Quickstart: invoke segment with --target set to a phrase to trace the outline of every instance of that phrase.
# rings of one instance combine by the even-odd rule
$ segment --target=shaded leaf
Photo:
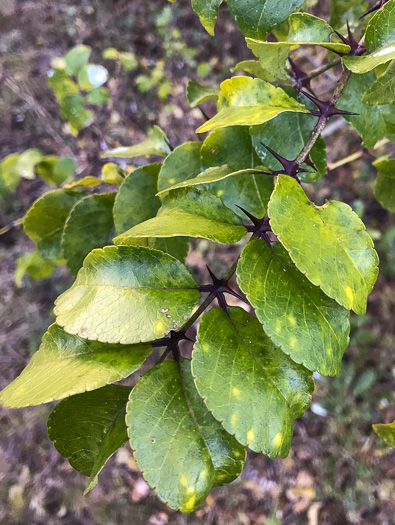
[[[47,183],[51,185],[60,185],[63,183],[75,172],[77,165],[71,157],[46,156],[37,166],[37,172],[42,179]]]
[[[24,219],[23,226],[25,232],[37,245],[39,253],[46,259],[54,260],[62,258],[61,237],[66,220],[72,208],[83,196],[79,193],[74,192],[67,190],[54,190],[43,195],[36,201],[28,211]]]
[[[390,159],[387,157],[383,157],[376,160],[373,164],[378,169],[378,175],[374,185],[374,195],[377,200],[383,207],[391,212],[395,213],[395,159]]]
[[[294,361],[302,364],[310,370],[317,371],[322,375],[331,375],[340,374],[341,360],[349,341],[349,312],[324,294],[321,289],[315,286],[292,264],[286,251],[280,244],[270,247],[263,241],[251,241],[244,249],[237,268],[238,283],[252,305],[268,336]]]
[[[214,86],[205,85],[198,82],[194,80],[189,80],[187,84],[186,93],[186,97],[188,102],[191,107],[195,107],[209,100],[217,101],[219,92],[219,88]]]
[[[118,158],[132,158],[140,156],[148,156],[152,155],[163,156],[167,156],[170,152],[169,142],[164,132],[158,126],[154,126],[148,133],[148,138],[136,145],[129,147],[121,147],[114,149],[102,154],[102,158],[107,158],[111,157]]]
[[[111,243],[114,225],[113,218],[113,210],[115,193],[105,193],[107,194],[91,195],[87,196],[78,201],[72,209],[66,221],[62,236],[61,242],[63,254],[72,275],[75,276],[80,268],[86,255],[95,248],[101,248]]]
[[[114,221],[117,234],[124,232],[136,225],[155,216],[160,206],[160,200],[155,196],[158,184],[158,175],[161,168],[161,163],[155,163],[138,168],[127,176],[120,187],[115,200],[114,209]]]
[[[236,125],[248,125],[261,124],[269,120],[286,111],[292,111],[305,113],[309,112],[306,108],[287,95],[285,91],[259,79],[254,79],[250,77],[244,77],[240,76],[224,81],[221,85],[221,90],[218,103],[219,107],[219,112],[215,116],[200,127],[196,132],[204,132],[218,128]]]
[[[265,335],[258,320],[240,308],[234,307],[229,309],[231,320],[223,309],[215,308],[204,315],[199,323],[198,336],[193,354],[192,369],[198,391],[217,420],[221,421],[225,429],[236,437],[239,442],[257,452],[262,451],[270,457],[285,457],[288,453],[292,435],[293,419],[301,416],[310,403],[314,384],[311,373],[303,367],[294,363]]]
[[[330,5],[330,25],[336,29],[340,29],[345,25],[347,21],[351,24],[360,25],[360,18],[368,8],[369,4],[366,0],[331,0]]]
[[[277,25],[286,20],[292,12],[297,10],[303,4],[303,0],[290,0],[286,2],[279,0],[228,0],[228,6],[235,18],[237,24],[243,33],[247,36],[261,40],[265,38],[267,32]]]
[[[315,206],[307,197],[302,188],[295,179],[285,175],[280,175],[268,207],[271,227],[289,253],[292,260],[300,271],[315,285],[320,287],[325,293],[347,309],[352,309],[359,315],[365,314],[367,298],[378,276],[378,258],[371,239],[367,233],[363,223],[347,204],[337,201],[331,201],[322,206]]]
[[[159,174],[158,183],[158,188],[160,191],[168,188],[179,182],[192,178],[193,178],[199,174],[201,170],[200,152],[202,144],[199,142],[186,142],[173,150],[164,161]]]
[[[111,246],[103,249],[94,250],[87,256],[74,284],[56,300],[54,312],[57,317],[57,322],[69,332],[85,338],[97,340],[104,342],[130,344],[153,340],[162,337],[172,329],[176,328],[188,318],[200,296],[195,279],[179,261],[162,252],[142,247]]]
[[[192,0],[192,7],[196,15],[199,16],[200,21],[204,27],[210,35],[214,36],[214,29],[218,14],[219,8],[223,0]]]
[[[68,333],[58,325],[52,324],[44,335],[40,348],[33,356],[29,364],[15,380],[0,393],[0,403],[7,407],[16,408],[36,405],[62,399],[78,393],[94,390],[103,386],[120,380],[128,376],[138,369],[148,356],[151,350],[150,345],[131,345],[105,344],[94,341],[89,341]]]
[[[373,428],[376,433],[385,444],[392,448],[395,448],[395,421],[390,424],[373,424]]]
[[[365,104],[376,106],[376,105],[395,104],[395,61],[393,61],[388,67],[384,74],[377,79],[365,92],[362,97],[362,102]]]
[[[235,439],[224,431],[222,427],[207,410],[194,385],[188,360],[181,358],[180,365],[183,381],[181,381],[176,361],[167,361],[156,366],[143,376],[131,393],[127,409],[126,419],[131,446],[134,450],[134,456],[148,484],[155,489],[159,498],[168,504],[170,508],[184,512],[190,512],[195,509],[204,501],[213,485],[226,483],[233,480],[240,474],[245,458],[245,451]]]
[[[23,255],[16,260],[16,268],[14,278],[15,284],[20,288],[24,276],[27,272],[35,280],[43,279],[52,275],[54,268],[53,263],[43,258],[37,250]]]
[[[142,239],[150,237],[172,237],[183,236],[204,238],[225,244],[237,242],[246,234],[246,230],[238,216],[223,204],[221,200],[208,192],[191,188],[187,190],[175,190],[165,197],[156,217],[142,223],[115,238],[113,243],[127,245],[140,244]]]
[[[60,100],[60,109],[62,117],[69,122],[72,129],[72,133],[76,134],[80,130],[90,125],[94,119],[93,113],[85,108],[85,102],[83,97],[78,94],[73,95],[68,95]]]
[[[71,466],[90,478],[85,494],[95,487],[98,482],[98,475],[109,459],[128,440],[125,418],[125,408],[131,388],[126,386],[114,385],[109,385],[93,392],[89,392],[73,396],[61,402],[51,413],[48,420],[48,434],[58,452],[70,461]]]

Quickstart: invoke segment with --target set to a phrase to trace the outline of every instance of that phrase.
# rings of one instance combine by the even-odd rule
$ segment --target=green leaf
[[[220,485],[232,481],[240,474],[245,458],[245,450],[233,437],[226,433],[222,427],[207,410],[194,385],[188,360],[180,359],[181,379],[176,361],[167,361],[156,366],[143,376],[131,393],[127,409],[126,421],[131,445],[136,461],[148,484],[155,489],[159,498],[175,511],[190,512],[197,508],[205,499],[213,485]]]
[[[376,50],[369,55],[357,56],[346,56],[341,59],[345,67],[351,71],[355,73],[361,74],[366,73],[370,71],[378,66],[387,62],[391,60],[395,59],[395,42],[391,42]]]
[[[126,176],[125,172],[119,165],[115,163],[110,162],[103,165],[102,170],[102,177],[104,182],[111,184],[118,185],[122,184]]]
[[[395,60],[389,64],[389,65],[385,73],[376,80],[365,92],[362,97],[362,103],[374,106],[388,104],[395,104]]]
[[[267,68],[263,67],[262,63],[257,60],[246,60],[240,62],[230,70],[231,72],[244,71],[252,75],[265,81],[271,82],[275,81],[277,77],[268,70]],[[281,71],[281,78],[283,78],[283,71]]]
[[[395,420],[390,424],[376,424],[372,425],[374,430],[381,440],[390,447],[395,449]]]
[[[63,187],[65,188],[63,189],[76,189],[93,188],[105,183],[105,181],[93,176],[87,176],[69,183]]]
[[[390,1],[385,3],[381,9],[379,9],[371,19],[367,27],[365,37],[365,42],[368,53],[384,46],[391,41],[395,47],[395,1]]]
[[[174,149],[164,161],[159,174],[158,183],[158,188],[160,191],[168,188],[180,182],[193,178],[199,174],[201,170],[201,165],[200,152],[202,144],[199,142],[187,142]]]
[[[54,267],[53,263],[43,258],[37,251],[33,251],[22,256],[17,259],[16,264],[16,268],[14,278],[15,283],[19,288],[22,284],[22,279],[27,272],[33,279],[38,280],[43,279],[52,275]]]
[[[267,32],[277,25],[286,20],[292,12],[296,11],[303,3],[303,0],[290,0],[286,2],[282,0],[228,0],[228,6],[235,18],[237,24],[243,33],[247,36],[261,40],[265,38]]]
[[[87,96],[87,101],[89,104],[98,105],[111,102],[111,97],[108,90],[107,89],[103,87],[99,87],[92,90]]]
[[[258,320],[239,307],[229,308],[230,319],[224,309],[214,308],[204,315],[199,324],[198,337],[193,354],[192,369],[198,391],[215,418],[220,421],[228,432],[234,435],[241,444],[247,445],[256,452],[262,451],[270,457],[285,457],[288,453],[292,436],[293,419],[301,416],[310,403],[314,384],[311,373],[301,366],[294,363],[265,335]]]
[[[158,180],[158,175],[161,167],[161,163],[155,163],[138,168],[127,176],[120,187],[115,200],[114,209],[114,219],[116,231],[119,234],[133,227],[138,224],[155,216],[160,206],[160,200],[155,195],[157,190]]]
[[[77,75],[80,69],[84,66],[88,64],[92,49],[88,46],[82,45],[78,45],[72,49],[64,56],[64,60],[66,64],[66,70],[69,75]]]
[[[169,254],[180,261],[182,263],[184,263],[189,251],[189,238],[177,237],[175,238],[159,238],[147,239],[147,243],[148,247],[154,249],[162,251]]]
[[[347,83],[345,88],[339,100],[338,107],[341,109],[357,113],[357,116],[343,116],[356,130],[363,140],[362,145],[366,148],[373,148],[378,140],[385,136],[389,131],[389,120],[395,121],[395,109],[393,105],[371,106],[363,103],[361,99],[364,93],[372,86],[376,79],[375,73],[371,72],[363,75],[352,75]]]
[[[102,158],[107,158],[111,157],[118,158],[132,158],[142,156],[147,156],[154,155],[166,157],[170,152],[169,142],[164,132],[158,126],[154,126],[148,133],[148,138],[139,144],[129,147],[120,147],[102,154]]]
[[[37,245],[39,253],[46,259],[54,260],[62,258],[61,241],[62,232],[67,218],[72,208],[82,197],[82,195],[68,190],[54,190],[43,195],[37,200],[27,212],[23,222],[23,227],[25,232]]]
[[[302,364],[311,371],[317,371],[322,375],[331,375],[340,374],[342,356],[349,343],[349,312],[328,297],[317,287],[311,284],[309,280],[294,267],[286,251],[280,244],[269,247],[267,243],[260,241],[251,241],[244,249],[237,268],[238,284],[256,311],[257,316],[263,325],[265,331],[272,340],[278,346],[297,363]]]
[[[345,25],[347,21],[352,25],[360,25],[360,18],[368,8],[370,4],[365,0],[331,0],[330,5],[330,25],[336,29],[340,29]]]
[[[69,122],[73,133],[76,134],[80,130],[88,126],[93,122],[94,118],[93,113],[85,108],[85,103],[84,99],[81,95],[78,94],[74,95],[70,95],[60,100],[60,108],[62,117]]]
[[[280,175],[268,207],[271,227],[289,253],[292,260],[300,271],[315,285],[320,287],[326,295],[334,299],[341,305],[361,315],[365,313],[367,298],[373,287],[378,275],[378,258],[371,239],[367,233],[363,223],[347,204],[337,201],[331,201],[322,206],[315,206],[307,197],[302,188],[296,180],[286,175]]]
[[[80,69],[78,73],[78,83],[81,89],[85,91],[90,92],[100,87],[108,81],[109,75],[107,69],[100,65],[91,64],[87,64]]]
[[[0,393],[0,403],[9,408],[17,408],[36,405],[62,399],[78,393],[94,390],[103,386],[120,380],[128,376],[137,370],[148,356],[151,350],[150,345],[134,345],[105,344],[94,341],[89,341],[68,333],[58,325],[52,324],[44,336],[40,348],[33,356],[29,364],[15,380]]]
[[[70,461],[71,466],[90,478],[85,494],[95,487],[98,482],[98,475],[110,458],[128,440],[125,418],[126,412],[125,408],[131,388],[126,386],[110,385],[98,390],[77,395],[63,401],[52,411],[48,420],[48,434],[58,452]]]
[[[35,175],[35,169],[38,163],[42,160],[43,156],[40,150],[36,149],[29,149],[20,154],[11,154],[4,158],[0,164],[0,176],[6,187],[11,191],[15,191],[19,183],[21,178],[30,179],[34,179]]]
[[[60,158],[54,155],[50,155],[43,158],[43,159],[37,166],[37,172],[39,175],[47,184],[55,186],[63,183],[73,174],[77,167],[77,165],[71,157],[64,157]]]
[[[215,25],[218,15],[219,7],[223,0],[192,0],[192,7],[196,15],[199,16],[201,22],[203,26],[210,35],[214,36],[214,29]]]
[[[276,118],[259,126],[250,127],[250,133],[252,138],[252,142],[259,157],[260,162],[272,170],[280,170],[284,168],[281,165],[268,151],[262,144],[262,142],[284,157],[290,160],[295,159],[302,149],[309,138],[316,124],[316,120],[309,115],[288,112],[280,115]],[[318,171],[314,173],[302,173],[298,175],[302,181],[310,183],[318,180],[327,173],[326,146],[324,139],[320,136],[311,150],[310,156]],[[304,164],[301,166],[310,170],[311,168]]]
[[[48,74],[48,85],[54,92],[59,102],[65,98],[70,95],[75,95],[79,93],[79,88],[77,84],[72,80],[67,72],[59,69],[54,69],[56,70],[51,70]]]
[[[220,88],[199,83],[194,80],[189,80],[187,84],[186,91],[186,97],[188,102],[191,107],[195,107],[209,100],[217,101]]]
[[[179,261],[162,252],[142,247],[111,246],[103,249],[94,250],[87,256],[74,284],[56,300],[54,310],[58,323],[71,333],[86,338],[112,343],[125,343],[130,344],[154,340],[163,336],[183,323],[190,315],[200,296],[195,279]]]
[[[106,194],[90,195],[85,197],[78,201],[72,209],[66,221],[61,241],[63,254],[72,275],[75,277],[82,264],[85,257],[89,252],[95,248],[101,248],[111,243],[114,225],[113,218],[113,210],[115,193],[104,193]]]
[[[348,53],[350,50],[350,46],[340,43],[330,42],[330,36],[333,30],[325,21],[312,15],[305,13],[297,13],[290,16],[288,20],[289,30],[285,41],[275,42],[265,42],[248,38],[246,39],[247,45],[252,51],[256,57],[260,59],[262,65],[275,79],[282,80],[286,79],[285,66],[290,50],[296,49],[301,45],[309,45],[320,46],[332,51],[343,53]]]
[[[395,213],[395,159],[390,159],[387,157],[382,157],[373,162],[373,165],[378,169],[378,175],[374,185],[374,193],[375,197],[382,207],[394,213]]]
[[[114,244],[132,245],[139,243],[143,239],[151,237],[172,237],[183,236],[204,238],[221,243],[230,244],[238,241],[247,233],[240,218],[231,210],[225,206],[219,198],[208,192],[191,188],[187,190],[174,190],[163,200],[163,204],[156,217],[142,223],[115,238]]]
[[[308,113],[307,109],[286,94],[281,88],[277,88],[263,80],[240,76],[224,81],[221,85],[221,90],[218,103],[219,107],[219,112],[215,116],[200,127],[197,131],[199,133],[223,127],[237,125],[248,125],[261,124],[274,118],[281,113],[288,111]]]

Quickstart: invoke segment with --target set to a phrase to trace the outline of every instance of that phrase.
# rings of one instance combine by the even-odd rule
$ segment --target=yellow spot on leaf
[[[291,325],[295,326],[296,324],[296,320],[295,318],[291,313],[287,318]]]
[[[277,433],[274,438],[274,443],[275,447],[280,447],[282,443],[283,437],[281,433]]]
[[[156,323],[155,328],[155,334],[160,335],[162,335],[165,330],[165,326],[163,322],[161,321],[160,321]]]
[[[194,494],[195,492],[195,488],[194,486],[190,486],[189,488],[188,486],[188,490],[187,488],[186,494]]]
[[[170,184],[173,184],[177,181],[173,178],[170,178],[169,181]]]
[[[276,321],[276,325],[275,329],[277,334],[279,334],[281,332],[281,328],[282,322],[279,320]]]
[[[232,390],[232,395],[235,397],[240,397],[241,392],[239,388],[235,387],[233,387]]]
[[[235,413],[233,413],[231,417],[231,423],[232,427],[235,427],[238,421],[238,415]]]
[[[194,495],[185,503],[184,510],[188,512],[189,511],[191,511],[194,507],[196,499],[196,496]]]
[[[223,195],[224,191],[222,190],[218,190],[217,192],[217,196],[220,197]]]
[[[354,294],[352,288],[350,286],[346,286],[345,290],[346,292],[346,294],[350,302],[353,303],[354,299]]]
[[[200,477],[204,479],[207,477],[207,469],[205,469],[200,473]]]
[[[252,444],[255,440],[255,433],[252,429],[247,432],[247,439],[248,443]]]
[[[295,348],[297,340],[295,336],[293,335],[291,336],[290,337],[289,343],[291,347],[291,348]]]
[[[202,351],[205,352],[209,351],[209,345],[207,344],[203,344],[202,347]]]
[[[181,485],[186,487],[188,484],[188,477],[183,473],[182,472],[179,478],[179,481]]]
[[[331,356],[332,355],[332,351],[331,347],[327,347],[326,352],[328,356]]]

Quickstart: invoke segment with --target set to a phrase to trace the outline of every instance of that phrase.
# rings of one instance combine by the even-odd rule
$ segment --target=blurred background
[[[359,136],[341,119],[334,119],[325,131],[330,171],[319,183],[305,187],[318,204],[330,198],[345,200],[363,218],[380,254],[380,277],[370,298],[366,317],[352,316],[351,344],[345,355],[340,379],[316,377],[316,391],[311,409],[296,422],[291,452],[286,460],[272,460],[250,452],[242,476],[229,486],[214,489],[204,505],[188,517],[172,511],[159,502],[140,476],[129,449],[125,446],[113,457],[100,475],[98,487],[83,498],[86,479],[56,452],[46,433],[46,420],[53,405],[17,410],[0,409],[0,524],[140,525],[223,524],[232,525],[273,524],[395,524],[395,452],[386,447],[373,432],[371,423],[394,420],[395,363],[394,359],[395,269],[395,220],[374,200],[372,187],[377,173],[371,164],[373,158],[391,151],[388,144],[373,152],[361,149]],[[215,37],[208,36],[186,0],[171,4],[164,0],[69,0],[60,3],[47,0],[0,0],[0,159],[37,147],[43,154],[74,158],[78,176],[99,175],[103,164],[99,154],[103,149],[139,142],[154,123],[162,127],[175,147],[187,140],[199,140],[194,131],[205,119],[200,111],[189,107],[184,94],[188,78],[216,85],[229,76],[231,68],[241,60],[253,58],[225,5],[221,7]],[[73,282],[63,265],[35,273],[33,264],[26,275],[19,258],[33,249],[33,244],[17,225],[0,237],[0,385],[1,389],[19,374],[39,346],[43,333],[53,321],[52,301]],[[88,100],[81,117],[92,123],[86,126],[60,114],[56,91],[48,86],[48,75],[70,49],[82,44],[92,47],[91,62],[105,66],[110,77],[106,85],[112,103]],[[11,192],[0,187],[0,229],[17,221],[40,195],[51,188],[40,178],[22,178]],[[208,241],[194,242],[187,261],[197,277],[204,282],[206,262],[220,275],[234,257],[236,247],[223,247],[220,254],[214,254]],[[322,50],[300,49],[295,56],[307,71],[316,68],[327,54]],[[337,77],[338,69],[320,76],[313,84],[316,93],[323,96],[332,90]],[[311,2],[312,12],[329,20],[329,1]],[[210,117],[216,111],[211,101],[203,107]],[[368,2],[361,2],[354,16],[364,12]],[[341,161],[356,152],[353,162]],[[137,159],[135,166],[148,161]]]

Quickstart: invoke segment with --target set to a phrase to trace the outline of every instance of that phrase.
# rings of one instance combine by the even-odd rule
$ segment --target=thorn
[[[309,154],[304,161],[304,163],[313,168],[313,169],[316,173],[318,170],[311,158]]]
[[[231,295],[248,304],[248,302],[239,294],[232,289],[228,284],[228,280],[222,279],[217,278],[208,266],[206,265],[208,271],[213,282],[213,285],[203,285],[199,287],[199,291],[202,292],[214,293],[219,302],[221,297],[225,292]]]
[[[350,47],[349,53],[345,53],[333,51],[340,56],[359,56],[366,52],[366,47],[363,45],[360,46],[358,42],[355,38],[350,28],[349,22],[347,20],[347,25],[348,39],[339,33],[338,31],[334,30],[334,32],[341,40],[344,44]]]
[[[261,141],[262,146],[268,150],[280,163],[283,167],[286,172],[291,170],[294,166],[294,161],[290,161],[281,156],[264,143],[262,142]]]
[[[300,89],[303,87],[307,87],[310,91],[311,89],[309,75],[302,70],[289,56],[288,59],[292,69],[290,72],[290,74],[294,81],[292,85],[298,89]]]
[[[387,0],[382,0],[378,2],[374,5],[374,6],[365,12],[360,18],[361,19],[367,16],[371,13],[383,7]]]
[[[237,207],[252,221],[255,226],[261,226],[263,222],[264,219],[258,219],[258,218],[254,216],[242,207],[236,204]]]
[[[242,210],[251,221],[254,225],[246,225],[247,231],[251,233],[258,234],[259,238],[263,239],[270,243],[270,240],[267,233],[272,231],[269,221],[269,218],[266,216],[260,219],[255,217],[243,208],[241,206],[235,205]]]
[[[291,161],[281,156],[261,141],[262,146],[264,146],[278,161],[282,165],[284,169],[271,172],[274,175],[278,175],[284,173],[296,179],[300,184],[300,181],[296,174],[301,173],[313,173],[312,171],[300,167],[300,166],[296,161],[296,159]],[[305,91],[300,91],[303,93]]]
[[[325,102],[320,100],[307,92],[303,90],[299,91],[312,101],[319,109],[317,110],[310,110],[311,114],[319,117],[324,116],[329,119],[331,117],[337,115],[360,115],[357,113],[349,112],[338,109],[335,104],[330,101]]]

